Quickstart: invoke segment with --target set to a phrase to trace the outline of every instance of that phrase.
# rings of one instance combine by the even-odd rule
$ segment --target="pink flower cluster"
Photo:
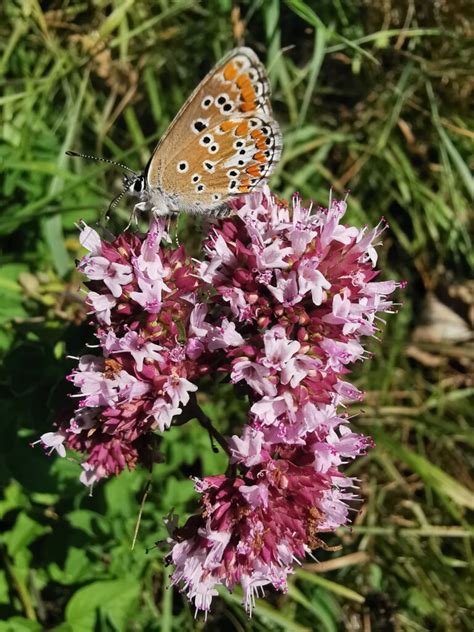
[[[350,430],[344,404],[362,399],[364,394],[346,380],[350,364],[369,357],[361,344],[361,336],[375,336],[380,312],[390,312],[394,303],[387,298],[400,283],[376,281],[377,241],[384,228],[382,223],[370,231],[340,224],[346,208],[345,202],[335,202],[314,212],[302,206],[296,195],[290,208],[265,191],[241,199],[235,208],[236,214],[214,227],[205,243],[206,259],[199,264],[200,278],[213,288],[207,303],[194,306],[189,329],[201,342],[205,353],[213,353],[213,364],[228,373],[231,381],[244,387],[250,400],[249,420],[240,437],[234,436],[228,444],[239,474],[206,478],[197,482],[196,488],[202,495],[202,512],[175,531],[170,557],[176,569],[172,580],[183,587],[198,609],[207,611],[219,583],[231,590],[239,583],[243,590],[245,607],[250,613],[258,590],[269,584],[282,591],[295,562],[322,543],[316,535],[346,524],[356,481],[343,475],[338,467],[366,451],[372,440]]]
[[[197,364],[193,358],[193,337],[188,335],[186,325],[197,298],[197,292],[202,284],[196,275],[192,263],[181,246],[175,250],[162,248],[161,241],[169,239],[162,226],[155,222],[144,240],[131,233],[125,233],[110,243],[100,239],[98,233],[84,224],[80,236],[81,243],[89,252],[77,266],[89,279],[86,300],[91,309],[100,355],[85,355],[78,359],[78,367],[68,378],[79,390],[79,405],[72,418],[61,424],[57,432],[46,433],[41,438],[43,444],[65,456],[65,446],[88,456],[82,465],[81,481],[88,486],[102,478],[118,474],[126,467],[133,469],[138,462],[148,465],[154,457],[154,431],[164,432],[188,402],[191,393],[197,390],[196,379],[207,370],[203,363]]]
[[[239,583],[243,590],[245,608],[250,612],[260,589],[269,584],[283,591],[295,562],[323,544],[318,535],[347,523],[357,481],[342,474],[339,468],[367,450],[372,440],[351,431],[345,404],[362,399],[363,393],[346,380],[352,363],[369,357],[360,339],[377,334],[380,313],[392,311],[393,303],[388,297],[400,283],[376,281],[377,241],[385,226],[361,230],[340,223],[346,209],[345,202],[332,202],[328,208],[306,209],[295,195],[290,206],[274,198],[267,190],[242,197],[234,206],[235,214],[214,224],[205,240],[203,261],[190,261],[182,247],[175,249],[161,245],[167,237],[162,224],[155,222],[145,239],[126,233],[108,244],[87,226],[82,229],[81,242],[90,252],[78,266],[89,279],[87,300],[95,323],[101,355],[82,357],[71,379],[79,390],[79,406],[74,416],[55,433],[43,434],[42,443],[64,455],[66,446],[86,454],[81,479],[87,484],[150,460],[154,435],[167,429],[182,412],[203,375],[213,371],[233,383],[250,401],[246,426],[225,443],[232,464],[227,474],[196,480],[196,489],[201,495],[201,511],[179,529],[172,516],[168,522],[171,550],[168,557],[176,568],[171,580],[185,591],[197,609],[207,612],[220,584],[231,590]]]
[[[243,438],[235,436],[229,441],[233,461],[239,468],[239,474],[215,476],[196,481],[196,490],[202,494],[203,511],[200,515],[191,517],[183,528],[170,528],[174,543],[170,557],[176,569],[172,577],[173,583],[182,585],[198,610],[208,611],[213,596],[217,595],[216,585],[221,584],[232,590],[239,583],[243,589],[245,609],[251,613],[259,589],[268,584],[285,592],[287,588],[287,576],[293,572],[293,565],[313,550],[324,545],[318,534],[330,531],[347,522],[349,508],[346,502],[357,499],[352,491],[353,481],[343,476],[334,464],[322,471],[315,467],[315,454],[321,444],[321,437],[315,432],[310,433],[303,445],[271,444],[265,443],[263,433],[246,425]],[[368,440],[348,432],[346,436],[348,453],[352,456],[363,451]]]

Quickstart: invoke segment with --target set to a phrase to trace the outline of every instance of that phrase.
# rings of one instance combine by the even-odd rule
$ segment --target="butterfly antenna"
[[[101,223],[103,224],[109,220],[111,211],[117,206],[123,196],[124,196],[126,189],[125,189],[119,193],[110,203],[107,209],[101,216]]]
[[[90,160],[93,160],[103,162],[117,166],[123,169],[132,173],[136,176],[138,176],[137,172],[136,172],[127,166],[121,163],[111,160],[91,155],[82,154],[74,151],[69,150],[65,152],[67,156],[74,157],[78,157]]]

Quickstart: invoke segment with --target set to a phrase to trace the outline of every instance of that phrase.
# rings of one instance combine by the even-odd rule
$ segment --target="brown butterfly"
[[[281,155],[282,137],[279,124],[273,119],[270,102],[270,86],[264,66],[250,48],[240,47],[230,52],[205,77],[184,104],[155,149],[142,175],[124,176],[125,192],[139,197],[140,201],[135,208],[139,210],[150,210],[157,216],[182,211],[218,215],[232,199],[254,190],[263,184],[273,171]]]

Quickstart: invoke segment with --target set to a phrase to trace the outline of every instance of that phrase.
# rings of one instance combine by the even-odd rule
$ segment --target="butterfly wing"
[[[154,152],[147,169],[147,184],[152,197],[154,190],[158,190],[172,208],[197,212],[211,211],[221,206],[234,197],[251,191],[270,176],[280,156],[282,139],[279,125],[272,117],[270,101],[270,87],[264,66],[251,49],[243,47],[233,50],[210,71],[183,106]]]

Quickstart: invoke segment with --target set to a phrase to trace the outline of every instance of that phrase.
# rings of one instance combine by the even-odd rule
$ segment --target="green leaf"
[[[26,312],[22,304],[23,300],[22,289],[18,281],[20,274],[26,271],[27,267],[21,264],[5,264],[0,267],[0,323],[8,321],[17,318],[21,318],[26,316]]]
[[[376,438],[377,443],[383,443],[384,448],[406,463],[411,469],[418,473],[421,478],[438,494],[445,495],[459,505],[470,509],[474,509],[474,493],[453,478],[436,465],[430,462],[423,456],[414,452],[402,445],[394,442],[377,433]]]
[[[349,599],[358,603],[364,603],[365,600],[363,596],[356,592],[342,585],[324,578],[317,574],[306,571],[298,568],[295,573],[298,578],[314,584],[326,589],[344,598]]]
[[[127,631],[127,623],[132,615],[139,597],[140,587],[138,582],[126,580],[115,580],[111,581],[97,581],[78,590],[69,601],[66,608],[66,622],[70,623],[73,632],[89,632],[94,629],[98,614],[106,618],[117,632]]]
[[[291,617],[286,614],[286,612],[281,612],[263,601],[259,599],[253,609],[253,616],[261,620],[267,626],[263,629],[270,630],[275,629],[270,626],[270,622],[279,626],[284,630],[291,632],[311,632],[310,628],[298,623]],[[229,593],[225,588],[219,590],[220,596],[226,601],[237,604],[242,608],[242,592],[240,588],[236,588],[233,593]]]
[[[11,510],[27,506],[28,502],[22,491],[22,490],[19,484],[13,481],[4,490],[3,497],[0,501],[0,518],[2,518]]]
[[[93,538],[97,537],[97,531],[99,528],[101,532],[105,533],[108,531],[107,526],[107,519],[94,511],[77,509],[69,512],[67,519],[71,526],[84,532],[88,537]]]
[[[123,472],[121,476],[108,481],[104,489],[108,510],[109,516],[118,516],[127,517],[134,516],[138,511],[139,500],[138,502],[135,496],[135,492],[139,489],[140,482],[135,472]]]
[[[58,564],[51,564],[49,568],[49,572],[53,581],[57,582],[63,585],[71,585],[84,582],[88,580],[97,579],[98,574],[98,570],[91,562],[84,549],[80,549],[76,547],[69,547],[67,551],[67,556],[62,569]]]
[[[6,621],[0,622],[0,632],[42,632],[44,628],[42,625],[35,621],[30,620],[23,617],[12,617]]]
[[[3,536],[3,540],[7,546],[8,554],[13,557],[27,547],[39,537],[45,533],[50,531],[49,527],[46,527],[33,520],[24,513],[20,513],[12,529]]]
[[[164,493],[163,502],[164,506],[175,507],[177,508],[181,506],[196,495],[193,482],[189,480],[176,480],[176,478],[168,478],[166,484],[166,490]]]
[[[323,598],[315,599],[310,600],[298,589],[293,585],[290,585],[288,591],[289,596],[317,618],[321,624],[321,628],[327,632],[337,632],[337,623],[328,611],[323,602]]]
[[[0,569],[0,604],[8,604],[10,600],[9,594],[10,590],[6,575],[4,571]]]

